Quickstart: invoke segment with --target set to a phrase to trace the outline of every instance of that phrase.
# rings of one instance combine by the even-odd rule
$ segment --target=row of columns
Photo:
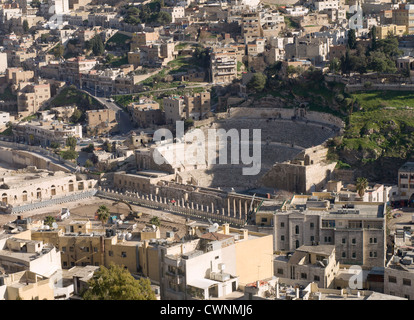
[[[200,204],[186,201],[184,198],[178,199],[172,199],[170,200],[166,197],[162,197],[157,195],[149,194],[141,195],[137,192],[130,192],[126,191],[125,195],[130,197],[135,198],[146,200],[157,203],[170,205],[193,210],[203,211],[209,213],[214,213],[219,215],[226,216],[238,219],[244,219],[247,217],[252,199],[244,199],[233,197],[227,197],[227,211],[225,208],[221,208],[221,210],[215,209],[215,205],[212,201],[209,205]],[[118,194],[123,194],[116,191],[108,189],[103,191]]]

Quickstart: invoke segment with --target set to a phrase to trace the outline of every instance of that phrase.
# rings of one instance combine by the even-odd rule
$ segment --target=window
[[[283,228],[284,228],[284,222],[281,222],[280,227]]]
[[[284,235],[281,236],[281,241],[284,241],[285,239]]]
[[[316,275],[314,277],[314,281],[320,281],[320,277]]]
[[[346,258],[346,252],[342,252],[342,258]]]
[[[261,218],[261,222],[267,222],[267,218]]]
[[[356,259],[354,258],[356,258],[356,253],[354,251],[352,254],[352,258]]]
[[[356,239],[354,237],[352,240],[352,244],[356,244]]]
[[[66,252],[66,247],[62,247],[62,252],[66,253],[64,252]]]
[[[110,250],[108,253],[108,255],[112,257],[113,255],[113,251]]]
[[[315,241],[314,240],[314,236],[311,236],[310,239],[311,242]]]
[[[333,228],[331,227],[335,227],[335,220],[323,220],[322,223],[322,227],[326,228],[328,227]]]
[[[67,267],[67,262],[65,260],[63,263],[63,267]]]
[[[96,254],[98,252],[98,248],[96,247],[93,248],[93,249]]]
[[[391,283],[397,283],[397,281],[396,277],[392,276],[389,276],[388,281]]]
[[[305,273],[301,273],[301,279],[307,279],[307,274]]]
[[[295,234],[299,234],[299,227],[297,224],[295,227]]]
[[[412,280],[408,279],[403,278],[403,285],[410,286],[411,286],[411,281]]]
[[[342,244],[345,244],[346,242],[346,238],[342,238]]]
[[[277,270],[277,274],[283,275],[283,269],[279,268]]]
[[[310,228],[313,229],[314,227],[314,223],[310,223]]]
[[[126,258],[124,257],[128,257],[127,256],[126,252],[122,252],[121,255],[121,257]]]

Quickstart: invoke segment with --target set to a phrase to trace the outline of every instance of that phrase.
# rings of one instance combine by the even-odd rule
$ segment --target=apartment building
[[[261,20],[260,13],[258,12],[244,12],[243,14],[242,12],[242,17],[241,34],[244,40],[245,44],[247,44],[254,40],[258,37],[262,37],[263,35]]]
[[[280,255],[275,257],[274,266],[275,276],[279,277],[279,281],[284,282],[284,279],[299,280],[303,283],[309,283],[313,282],[317,284],[319,288],[331,288],[334,284],[335,277],[338,273],[339,269],[339,262],[336,261],[335,256],[335,245],[318,245],[314,246],[299,246],[292,255]]]
[[[149,100],[140,99],[139,103],[131,103],[128,107],[132,115],[132,119],[135,124],[142,128],[153,127],[163,124],[165,120],[164,112],[160,108],[159,103]]]
[[[397,195],[393,196],[393,201],[398,202],[402,206],[411,206],[414,202],[414,162],[407,162],[399,168],[398,173],[398,190]],[[413,60],[410,58],[409,64],[410,66]]]
[[[210,92],[203,92],[199,93],[196,93],[191,96],[185,94],[184,99],[186,119],[191,118],[195,120],[201,120],[210,112],[211,104]]]
[[[22,122],[14,124],[12,126],[13,135],[17,141],[22,141],[31,144],[39,144],[43,146],[50,146],[51,142],[56,142],[62,145],[65,145],[66,139],[69,137],[82,138],[82,127],[80,124],[76,125],[71,125],[65,124],[56,120],[50,120],[48,121],[40,121]]]
[[[6,79],[7,83],[13,85],[17,88],[18,84],[22,82],[30,82],[34,80],[34,71],[29,70],[25,71],[21,67],[19,68],[7,68],[6,71]]]
[[[165,120],[167,124],[175,124],[176,121],[181,121],[183,118],[184,114],[185,102],[183,98],[178,96],[174,96],[176,97],[167,97],[163,98],[163,106],[165,114]]]
[[[235,50],[229,48],[227,49],[216,49],[211,53],[210,58],[210,66],[211,82],[217,84],[225,84],[230,83],[237,78],[237,56]]]
[[[98,110],[90,110],[86,111],[87,129],[95,134],[100,134],[109,132],[115,128],[118,124],[117,119],[117,111],[110,109],[102,109]]]
[[[407,31],[407,26],[403,25],[390,24],[388,25],[381,25],[376,27],[376,28],[378,39],[384,39],[390,34],[399,37],[403,36]]]
[[[303,245],[309,246],[318,244],[335,246],[336,258],[341,264],[360,265],[368,267],[384,267],[386,246],[385,237],[385,204],[377,204],[349,203],[343,202],[333,203],[329,200],[313,200],[305,197],[300,205],[298,196],[296,196],[296,205],[285,211],[279,211],[275,213],[273,222],[275,247],[275,251],[293,251]]]
[[[130,49],[131,51],[135,51],[138,47],[152,44],[159,40],[159,33],[155,31],[156,32],[141,32],[133,34],[132,39],[131,37]]]
[[[244,288],[249,283],[263,279],[271,278],[273,273],[271,236],[242,229],[231,228],[226,224],[220,227],[216,226],[209,226],[202,228],[195,223],[189,226],[188,234],[195,236],[194,240],[190,240],[183,243],[161,246],[160,251],[161,255],[160,274],[161,299],[172,300],[203,299],[220,298],[240,288]]]
[[[384,293],[394,296],[405,298],[409,300],[414,300],[414,266],[413,262],[414,256],[414,252],[409,248],[402,249],[398,249],[396,253],[390,260],[387,264],[384,271]]]
[[[33,114],[37,112],[41,108],[43,104],[51,98],[51,89],[49,83],[43,84],[30,83],[23,86],[21,82],[17,97],[18,113],[19,117],[25,117]]]
[[[0,267],[6,272],[10,274],[15,272],[30,271],[38,274],[42,276],[49,277],[57,271],[61,269],[60,264],[60,252],[55,247],[45,244],[41,241],[26,239],[22,239],[18,237],[8,237],[5,242],[5,246],[0,251]]]
[[[414,5],[412,4],[399,4],[399,8],[397,9],[392,10],[392,24],[394,24],[400,26],[405,26],[408,33],[409,34],[414,34]]]

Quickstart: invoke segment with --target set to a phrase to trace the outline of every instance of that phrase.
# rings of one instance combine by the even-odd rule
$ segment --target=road
[[[94,98],[109,109],[113,110],[117,112],[117,120],[119,124],[119,130],[121,134],[125,134],[131,131],[134,127],[133,123],[132,123],[130,115],[121,108],[116,104],[113,102],[108,100],[108,98],[95,96],[90,92],[84,89],[80,90],[86,93]]]
[[[162,92],[165,91],[177,90],[179,88],[177,87],[172,87],[170,88],[160,89],[144,91],[136,92],[128,94],[115,94],[110,96],[119,96],[128,95],[132,95],[132,96],[144,93]],[[210,83],[200,83],[200,84],[188,86],[187,86],[183,89],[188,89],[204,87],[210,87],[213,85]]]

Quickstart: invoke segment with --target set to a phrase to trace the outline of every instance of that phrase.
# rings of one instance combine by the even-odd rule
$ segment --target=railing
[[[91,189],[91,190],[80,192],[65,196],[61,197],[52,198],[47,200],[40,200],[37,202],[19,206],[11,207],[13,206],[8,206],[3,210],[8,213],[13,214],[25,212],[53,205],[59,204],[76,201],[87,198],[89,198],[95,195],[97,191],[96,189]]]

